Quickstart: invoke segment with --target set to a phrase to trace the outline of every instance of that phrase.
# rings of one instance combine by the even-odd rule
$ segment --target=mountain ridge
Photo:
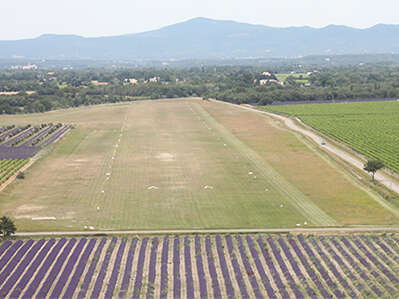
[[[306,26],[290,27],[273,27],[226,20],[216,20],[200,17],[146,32],[113,36],[87,37],[71,34],[64,35],[52,34],[43,34],[36,38],[9,41],[5,40],[0,41],[0,58],[22,57],[26,58],[47,59],[88,59],[198,59],[255,58],[290,58],[313,55],[323,55],[399,53],[399,25],[391,24],[377,24],[371,27],[363,29],[334,24],[319,28]]]

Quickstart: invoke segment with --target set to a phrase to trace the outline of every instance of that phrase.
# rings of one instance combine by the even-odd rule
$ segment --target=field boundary
[[[177,234],[226,234],[239,233],[243,234],[250,233],[303,233],[307,234],[314,233],[338,233],[346,232],[350,233],[357,232],[399,232],[399,227],[328,227],[324,228],[287,228],[253,229],[201,229],[179,230],[127,230],[113,231],[109,230],[95,231],[70,231],[62,232],[64,231],[42,232],[19,232],[14,235],[17,237],[52,236],[56,236],[60,235],[64,236],[105,235],[153,235],[166,234],[170,235]]]
[[[223,126],[216,121],[201,105],[195,105],[196,109],[209,124],[221,133],[225,137],[227,142],[232,146],[244,157],[253,163],[253,164],[266,179],[303,215],[316,225],[334,226],[339,225],[338,222],[327,214],[316,205],[304,194],[281,175],[266,161],[253,150],[246,145]]]
[[[362,159],[353,153],[350,153],[340,148],[336,145],[327,144],[322,146],[321,147],[321,143],[324,137],[319,136],[319,131],[312,130],[299,126],[301,125],[296,124],[294,120],[288,117],[278,114],[253,108],[220,101],[212,99],[212,101],[234,106],[243,109],[267,115],[275,119],[279,119],[290,129],[301,134],[306,137],[310,138],[314,142],[321,148],[328,152],[337,156],[348,163],[366,173],[363,169],[363,164]],[[375,179],[385,186],[387,188],[399,194],[399,184],[391,179],[391,177],[384,173],[380,172],[375,174]]]
[[[0,186],[0,192],[2,191],[17,178],[18,174],[25,171],[26,170],[31,166],[33,165],[33,163],[39,158],[32,157],[34,158],[31,158],[27,164],[26,164],[12,175],[9,179],[2,184]]]
[[[38,160],[43,156],[47,149],[46,148],[42,148],[36,155],[31,158],[30,159],[28,163],[26,164],[21,168],[13,175],[6,181],[2,184],[0,186],[0,192],[2,191],[16,179],[18,174],[25,171],[29,168]],[[69,128],[54,141],[53,144],[57,143],[57,142],[71,130],[71,128]]]
[[[295,116],[293,118],[288,115],[282,115],[288,118],[293,119],[296,124],[300,127],[307,130],[311,131],[316,134],[322,137],[327,141],[331,143],[339,149],[353,156],[359,158],[357,159],[363,163],[367,162],[367,156],[361,153],[355,149],[346,144],[341,142],[333,137],[326,134],[320,131],[301,120],[299,117]],[[388,177],[392,178],[398,182],[399,178],[399,174],[393,170],[387,167],[382,168],[384,169],[379,170],[380,175],[382,173]]]

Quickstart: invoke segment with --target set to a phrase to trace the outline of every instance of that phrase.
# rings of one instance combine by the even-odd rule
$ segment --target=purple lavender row
[[[112,254],[116,244],[117,240],[118,239],[114,237],[113,239],[112,237],[110,244],[107,249],[106,253],[101,266],[96,280],[94,286],[91,296],[93,298],[98,298],[102,289],[104,279],[107,272],[107,270],[110,260]]]
[[[260,293],[259,286],[256,280],[254,273],[250,264],[244,248],[244,245],[242,239],[239,235],[238,236],[237,234],[236,239],[238,243],[239,252],[244,265],[245,270],[247,274],[253,290],[256,298],[263,298],[263,295]]]
[[[77,296],[77,298],[81,299],[86,298],[86,295],[96,267],[99,261],[100,256],[103,249],[107,240],[106,238],[103,238],[97,248],[92,259],[92,261],[86,274],[83,283]]]
[[[316,251],[325,263],[330,270],[332,272],[339,282],[344,288],[344,289],[349,291],[349,295],[353,298],[356,297],[356,294],[339,272],[328,256],[324,253],[319,245],[314,238],[313,239],[312,237],[311,242]]]
[[[105,298],[113,298],[114,296],[114,291],[117,280],[118,279],[119,271],[123,255],[126,245],[126,240],[122,240],[117,252],[116,261],[115,259],[114,265],[108,285],[105,296]]]
[[[191,259],[190,244],[188,237],[184,237],[184,253],[185,271],[186,283],[187,297],[190,298],[194,298],[194,285],[192,273]]]
[[[32,143],[39,139],[43,136],[51,129],[55,126],[54,125],[50,126],[50,125],[43,130],[42,130],[32,138],[22,143],[21,146],[28,145],[32,145]]]
[[[373,102],[390,101],[394,101],[397,99],[395,98],[377,98],[375,99],[347,99],[327,100],[320,100],[290,101],[277,101],[267,106],[289,105],[308,104],[317,104],[338,103],[346,103],[367,102]]]
[[[279,238],[278,242],[283,251],[287,257],[288,260],[296,275],[299,279],[301,283],[301,285],[303,285],[306,290],[309,297],[314,297],[316,296],[316,292],[312,289],[310,287],[304,275],[296,262],[289,249],[288,246],[285,241],[281,238]]]
[[[332,296],[326,291],[326,290],[319,279],[316,275],[312,268],[307,261],[307,259],[302,253],[295,241],[295,240],[290,238],[288,241],[291,246],[294,250],[296,254],[299,258],[305,269],[310,277],[317,287],[321,294],[323,298],[328,298]]]
[[[168,262],[168,257],[169,241],[168,236],[165,236],[163,242],[161,258],[161,275],[160,294],[160,298],[164,299],[167,295],[168,285],[168,274],[167,270]]]
[[[48,252],[55,243],[55,239],[50,239],[50,240],[46,242],[44,247],[36,257],[18,283],[14,290],[11,294],[10,296],[11,298],[15,298],[19,297],[22,291],[23,291],[35,272],[36,270],[47,254]],[[13,281],[11,288],[14,284],[15,286],[15,281]],[[18,275],[16,279],[17,279],[21,276],[19,275]],[[9,280],[10,281],[11,277]]]
[[[355,238],[353,241],[360,250],[364,252],[364,253],[373,264],[378,268],[379,268],[384,275],[395,284],[398,284],[399,282],[399,281],[392,273],[389,269],[385,267],[382,263],[378,261],[374,255],[370,253],[370,251],[361,243],[359,239]]]
[[[0,249],[0,258],[2,255],[6,250],[12,243],[12,242],[8,240],[6,241],[5,241],[1,244]]]
[[[302,235],[298,235],[298,239],[305,251],[308,255],[310,259],[313,263],[321,275],[325,282],[335,295],[338,298],[343,298],[344,294],[340,291],[339,292],[337,284],[331,279],[331,278],[322,265],[320,261],[316,256],[311,248],[310,248]]]
[[[7,278],[14,269],[17,264],[23,257],[28,250],[32,245],[35,242],[32,240],[28,240],[28,241],[24,243],[5,268],[2,268],[2,272],[0,274],[0,285],[2,285]],[[11,257],[14,252],[11,253],[9,257]]]
[[[11,294],[10,296],[11,298],[15,298],[19,297],[20,293],[24,290],[28,282],[29,282],[36,270],[47,254],[48,252],[55,243],[55,241],[56,240],[52,239],[46,242],[44,247],[36,257],[18,283],[14,290]],[[11,286],[15,285],[14,281]],[[17,279],[21,276],[19,275],[18,274]],[[9,280],[10,281],[11,277]]]
[[[260,275],[262,283],[265,288],[269,298],[276,298],[275,292],[271,286],[270,280],[264,270],[260,260],[259,257],[257,250],[255,249],[253,241],[250,236],[247,236],[246,239],[248,246],[258,272]]]
[[[154,287],[156,272],[156,262],[158,243],[158,238],[156,237],[152,239],[152,240],[150,256],[149,269],[148,280],[148,284],[146,298],[150,299],[154,297]]]
[[[398,257],[394,255],[392,251],[391,251],[383,244],[377,240],[375,243],[378,244],[382,251],[376,248],[372,241],[364,235],[361,235],[360,237],[363,241],[372,251],[377,253],[380,258],[388,265],[392,268],[396,266],[391,264],[393,263],[387,258],[387,255],[394,259],[396,262]]]
[[[30,146],[26,146],[8,147],[9,146],[0,145],[0,159],[26,159],[34,156],[40,149],[39,147]]]
[[[349,242],[345,237],[340,238],[344,244],[349,251],[351,251],[354,256],[359,260],[362,265],[371,270],[371,266],[358,252]],[[392,293],[396,292],[388,285],[387,286],[385,279],[378,274],[375,270],[370,271],[370,272],[373,276],[388,292]]]
[[[199,283],[200,295],[201,298],[206,298],[208,297],[207,292],[207,287],[202,258],[201,251],[200,237],[199,236],[195,236],[195,252],[197,271]]]
[[[181,290],[180,271],[180,267],[179,242],[179,238],[175,236],[173,247],[173,292],[174,290],[173,297],[176,298],[180,298],[181,296]]]
[[[345,258],[356,271],[364,281],[370,282],[370,287],[374,292],[377,296],[381,296],[383,294],[374,284],[366,274],[362,271],[358,265],[344,248],[337,242],[335,238],[330,238],[331,241],[337,249]]]
[[[372,236],[374,242],[381,248],[382,248],[385,253],[392,258],[397,262],[399,262],[399,259],[397,255],[388,247],[376,236]]]
[[[395,239],[393,238],[389,238],[385,236],[380,237],[389,245],[396,254],[395,255],[395,256],[399,254],[399,245],[397,241],[395,243]]]
[[[214,258],[211,249],[211,243],[210,238],[208,235],[205,240],[205,247],[207,256],[208,266],[212,282],[213,294],[214,292],[214,298],[222,298],[219,283],[217,278],[217,274],[216,269],[214,262]]]
[[[55,258],[59,252],[66,242],[66,239],[62,238],[51,251],[49,255],[47,257],[38,271],[32,282],[31,282],[26,291],[23,295],[22,298],[26,299],[28,298],[32,298],[40,283],[45,275],[52,264]]]
[[[276,260],[279,265],[281,270],[282,270],[283,274],[289,285],[294,292],[296,298],[304,298],[303,294],[300,292],[296,285],[294,280],[287,267],[282,257],[275,244],[273,239],[270,237],[268,237],[267,240],[268,243],[271,248]]]
[[[0,269],[2,269],[9,260],[15,253],[23,243],[23,241],[19,240],[14,243],[13,243],[11,247],[8,248],[8,249],[1,258],[0,261]]]
[[[82,254],[75,271],[65,292],[63,296],[63,298],[72,298],[85,268],[90,255],[96,243],[96,239],[90,239],[89,243]]]
[[[132,240],[128,253],[125,269],[124,274],[121,285],[121,289],[119,293],[119,298],[123,298],[125,296],[128,289],[129,288],[131,273],[133,261],[135,249],[137,244],[137,240],[136,238]]]
[[[81,239],[80,239],[77,245],[68,259],[66,265],[63,270],[55,286],[51,295],[51,298],[59,298],[61,293],[65,286],[76,262],[81,254],[84,247],[87,241],[86,237]]]
[[[57,131],[53,134],[40,145],[43,146],[47,146],[52,143],[65,133],[71,126],[66,126]]]
[[[12,259],[9,265],[14,270],[12,274],[8,276],[6,281],[0,289],[0,296],[3,297],[7,296],[11,289],[15,285],[17,281],[21,276],[24,271],[29,264],[43,245],[44,244],[44,240],[39,240],[39,241],[35,243],[23,257],[22,260],[20,260]]]
[[[340,266],[340,267],[344,269],[344,271],[354,283],[354,284],[360,292],[365,292],[367,297],[369,297],[372,295],[365,287],[361,282],[357,282],[358,279],[353,275],[352,271],[353,270],[348,268],[339,255],[335,252],[334,248],[330,246],[330,245],[326,240],[323,236],[319,238],[320,241],[323,246],[327,251]]]
[[[26,138],[27,135],[31,133],[34,129],[33,127],[32,127],[27,130],[26,130],[21,134],[15,137],[10,139],[3,143],[4,146],[8,146],[12,144],[17,143],[22,140]]]
[[[19,128],[14,128],[10,130],[9,130],[4,133],[3,132],[0,136],[0,140],[1,139],[5,138],[13,134],[19,130]]]
[[[61,269],[61,268],[69,254],[76,242],[76,238],[72,238],[64,248],[60,255],[58,257],[47,278],[44,282],[41,288],[38,293],[37,297],[42,298],[46,297],[51,287],[59,273]]]
[[[235,275],[241,294],[242,298],[249,298],[249,296],[246,289],[244,280],[238,263],[237,258],[235,255],[232,241],[231,236],[227,235],[225,238],[227,245],[228,252],[232,263]]]
[[[136,277],[134,286],[133,291],[133,298],[136,299],[140,298],[141,296],[142,287],[143,271],[145,257],[147,244],[148,242],[148,238],[143,238],[139,254],[137,265]]]
[[[221,266],[222,274],[225,283],[226,291],[228,298],[233,298],[235,297],[234,290],[227,265],[224,254],[223,249],[222,241],[220,235],[218,235],[215,237],[217,252],[218,252],[219,260]]]
[[[280,275],[276,268],[272,259],[268,252],[264,243],[261,237],[260,236],[257,240],[258,245],[261,250],[263,257],[270,271],[279,291],[281,294],[283,298],[289,298],[289,296],[285,286],[284,285],[281,280]]]
[[[0,139],[4,133],[5,132],[12,129],[13,128],[8,128],[6,126],[0,127]]]

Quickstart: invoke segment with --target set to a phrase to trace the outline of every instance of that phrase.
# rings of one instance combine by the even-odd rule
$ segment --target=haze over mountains
[[[312,55],[370,54],[385,53],[399,53],[399,25],[378,25],[365,29],[358,29],[344,26],[332,25],[323,28],[299,27],[280,28],[248,24],[231,21],[221,21],[203,18],[196,18],[188,21],[165,27],[157,30],[134,34],[107,37],[87,38],[75,35],[60,35],[46,34],[34,39],[28,39],[12,41],[0,41],[0,58],[22,57],[36,59],[125,59],[144,60],[151,59],[155,60],[170,59],[212,59],[289,57],[289,58]]]

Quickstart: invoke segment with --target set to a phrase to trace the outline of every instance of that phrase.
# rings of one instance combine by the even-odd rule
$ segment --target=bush
[[[5,239],[11,237],[16,231],[17,230],[12,220],[9,218],[5,216],[4,216],[0,218],[0,238]]]
[[[17,178],[20,179],[24,179],[25,177],[24,173],[23,172],[19,172],[17,175]]]

